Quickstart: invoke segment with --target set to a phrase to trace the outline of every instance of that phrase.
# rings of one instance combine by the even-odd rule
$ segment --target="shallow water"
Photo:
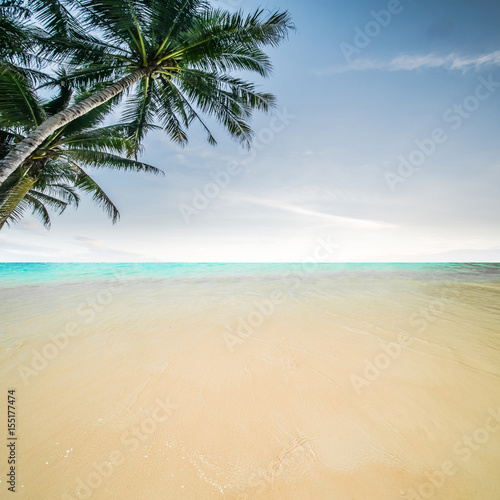
[[[0,303],[2,324],[0,350],[2,387],[16,389],[17,449],[17,495],[27,499],[191,498],[376,499],[500,499],[500,264],[397,265],[181,264],[1,264],[0,269]],[[1,498],[6,490],[7,452],[0,458]],[[0,414],[6,415],[6,396],[1,398]]]

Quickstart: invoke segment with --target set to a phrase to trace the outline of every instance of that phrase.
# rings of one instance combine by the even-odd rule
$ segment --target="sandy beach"
[[[15,388],[17,429],[17,499],[162,499],[167,498],[310,499],[500,499],[500,266],[440,269],[404,268],[318,268],[306,270],[301,267],[238,269],[220,271],[157,276],[157,272],[130,273],[127,266],[110,266],[108,277],[51,275],[52,279],[10,281],[4,268],[1,291],[2,305],[1,378],[4,391]],[[6,490],[7,458],[1,460],[1,490]],[[6,398],[2,398],[0,412],[6,416]]]

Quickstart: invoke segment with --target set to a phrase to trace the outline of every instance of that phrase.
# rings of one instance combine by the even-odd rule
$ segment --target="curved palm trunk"
[[[49,136],[58,129],[75,119],[83,115],[122,92],[139,80],[151,73],[152,68],[145,67],[137,70],[104,89],[76,104],[52,116],[46,120],[36,129],[6,155],[0,162],[0,184],[4,182],[10,174],[14,172],[42,143]]]

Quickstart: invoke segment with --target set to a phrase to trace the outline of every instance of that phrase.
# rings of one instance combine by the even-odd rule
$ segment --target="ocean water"
[[[336,276],[349,274],[353,276],[374,277],[382,273],[386,275],[419,276],[424,279],[433,277],[446,279],[463,278],[470,276],[472,280],[494,279],[500,277],[500,263],[397,263],[393,264],[379,263],[330,263],[318,264],[298,263],[294,264],[282,263],[257,264],[240,263],[89,263],[0,263],[0,288],[26,284],[101,281],[118,274],[129,279],[157,279],[229,277],[233,276],[237,278],[266,276],[279,278],[288,273],[310,275]]]
[[[14,387],[18,400],[16,414],[19,435],[17,491],[19,499],[79,498],[182,498],[447,499],[500,499],[500,264],[18,264],[0,264],[0,374],[4,391]],[[6,490],[7,454],[1,464],[0,498]],[[2,401],[0,413],[6,415],[6,401]]]

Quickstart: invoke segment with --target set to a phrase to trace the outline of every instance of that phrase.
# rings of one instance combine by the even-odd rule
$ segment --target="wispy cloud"
[[[356,228],[376,229],[394,227],[394,225],[388,223],[376,221],[340,216],[306,208],[293,204],[276,200],[265,199],[239,194],[235,199],[240,202],[257,205],[288,212],[301,216],[306,216],[323,219],[328,221],[329,225],[337,227]]]
[[[500,50],[485,54],[473,56],[464,56],[453,53],[446,55],[426,54],[428,55],[416,55],[402,54],[388,61],[384,61],[373,59],[357,59],[346,65],[332,67],[324,71],[318,73],[322,75],[329,74],[337,74],[352,71],[382,70],[387,71],[411,71],[425,69],[442,68],[448,70],[455,70],[464,73],[470,70],[479,70],[486,66],[500,66]]]

